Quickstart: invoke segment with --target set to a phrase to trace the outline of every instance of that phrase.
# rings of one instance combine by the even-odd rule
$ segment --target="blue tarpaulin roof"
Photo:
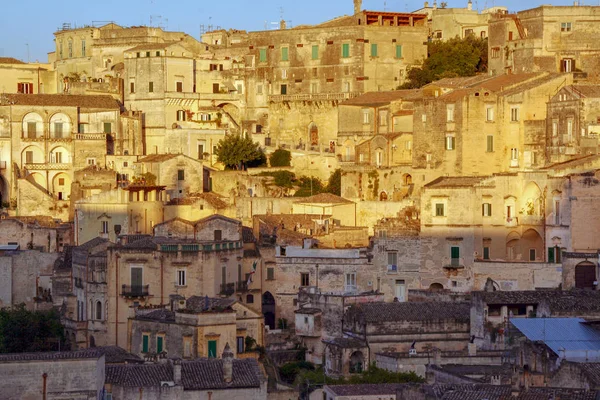
[[[559,357],[574,361],[582,361],[596,359],[600,359],[600,332],[586,324],[584,319],[580,318],[515,318],[510,321],[516,328],[531,341],[541,341],[556,353]]]

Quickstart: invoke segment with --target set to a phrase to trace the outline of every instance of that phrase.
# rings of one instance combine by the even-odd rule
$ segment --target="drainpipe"
[[[319,283],[319,264],[317,264],[315,265],[316,269],[316,287],[318,293]]]
[[[42,400],[46,400],[47,398],[47,373],[43,373],[42,375],[43,381],[43,395]]]
[[[119,283],[119,263],[120,255],[116,253],[115,258],[116,265],[115,290],[115,345],[118,346],[118,329],[119,309],[119,295],[118,291]]]
[[[161,279],[160,291],[161,295],[160,294],[161,305],[165,304],[164,303],[164,295],[163,291],[164,281],[164,258],[161,254],[160,259]]]

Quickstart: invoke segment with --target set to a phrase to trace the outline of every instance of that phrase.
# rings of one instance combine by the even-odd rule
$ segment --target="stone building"
[[[252,359],[235,360],[229,346],[226,346],[221,359],[199,359],[191,361],[171,360],[167,363],[136,365],[107,365],[106,370],[105,390],[114,400],[121,400],[133,398],[141,398],[145,400],[172,399],[210,399],[217,400],[234,399],[267,400],[267,380],[264,372],[256,360]]]
[[[462,39],[471,36],[483,39],[487,38],[488,34],[488,23],[495,13],[506,13],[508,8],[500,6],[495,6],[481,10],[474,10],[472,1],[468,0],[466,7],[462,8],[447,7],[441,8],[440,7],[432,8],[430,27],[430,38],[434,40],[447,40],[455,38]]]
[[[406,303],[395,302],[391,303],[368,303],[352,305],[343,315],[343,336],[329,340],[324,340],[326,348],[326,373],[336,375],[346,375],[363,371],[375,360],[375,353],[384,352],[422,352],[434,347],[444,351],[460,351],[466,349],[469,339],[469,304],[465,302],[438,302]]]
[[[338,103],[363,92],[395,89],[405,81],[407,69],[420,63],[426,56],[427,29],[425,25],[426,15],[370,11],[361,11],[361,1],[355,4],[354,15],[340,17],[320,24],[309,26],[304,25],[288,29],[284,21],[277,30],[252,32],[228,31],[209,32],[203,36],[203,41],[213,45],[218,52],[243,55],[248,76],[246,80],[247,120],[254,120],[254,137],[266,136],[272,145],[284,145],[306,150],[335,152],[337,121],[335,117]]]
[[[130,351],[143,357],[163,357],[193,359],[204,357],[215,358],[222,354],[227,343],[235,344],[231,350],[235,357],[243,358],[245,353],[254,349],[247,349],[247,336],[255,342],[250,346],[264,346],[264,325],[262,315],[243,304],[231,299],[211,298],[196,296],[185,299],[173,297],[171,309],[151,307],[147,309],[140,307],[135,310],[135,317],[129,319],[129,339]]]
[[[598,155],[598,134],[600,134],[600,90],[598,86],[590,85],[571,85],[561,89],[558,93],[551,98],[547,105],[546,138],[546,159],[548,163],[559,163],[589,155]]]
[[[519,73],[543,71],[552,72],[582,72],[591,77],[597,75],[599,45],[594,39],[597,32],[597,23],[600,17],[600,7],[580,5],[576,4],[572,6],[561,6],[545,5],[511,14],[503,12],[494,14],[489,23],[489,37],[488,41],[489,57],[489,69],[492,74],[499,75],[506,73]]]
[[[54,252],[58,253],[62,252],[64,247],[73,243],[73,226],[69,223],[65,223],[47,216],[40,215],[28,217],[23,216],[0,218],[0,244],[7,244],[18,245],[20,250],[33,249],[45,252]]]
[[[93,351],[68,351],[66,352],[48,352],[4,354],[0,355],[0,372],[3,377],[0,386],[3,398],[8,400],[29,399],[44,399],[51,400],[55,399],[74,398],[85,400],[93,400],[102,398],[105,379],[105,357],[102,353]]]
[[[226,297],[232,296],[236,291],[236,282],[241,281],[241,262],[243,255],[241,224],[237,221],[218,215],[214,215],[194,223],[177,219],[154,226],[154,236],[144,235],[130,235],[122,237],[117,244],[108,248],[107,262],[108,330],[108,343],[123,346],[127,344],[127,318],[132,307],[166,305],[171,294],[178,294],[187,297],[196,295],[214,297],[220,295]]]
[[[49,94],[56,93],[56,83],[55,74],[53,67],[50,63],[28,63],[9,57],[0,57],[0,78],[2,81],[2,93],[15,93],[32,94],[45,93]]]

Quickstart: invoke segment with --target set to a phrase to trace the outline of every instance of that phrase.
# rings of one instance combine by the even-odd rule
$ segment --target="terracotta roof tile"
[[[379,384],[361,384],[339,385],[332,385],[327,387],[338,396],[387,396],[387,395],[395,397],[397,390],[405,384],[391,383],[383,383]]]
[[[429,183],[424,186],[427,188],[448,188],[467,187],[471,187],[481,182],[489,177],[484,177],[474,176],[472,177],[468,176],[463,177],[440,177]]]
[[[400,302],[386,303],[377,302],[379,303],[369,303],[354,305],[350,307],[347,313],[350,318],[371,323],[390,321],[422,321],[451,319],[466,322],[470,321],[470,303],[464,302],[431,302],[409,303]]]
[[[412,90],[401,90],[382,92],[369,92],[341,103],[341,105],[358,106],[368,106],[375,107],[385,105],[398,100],[405,100],[409,101],[422,98],[423,94],[422,89],[416,89]]]
[[[113,97],[106,95],[82,95],[60,94],[4,94],[5,98],[12,104],[17,105],[40,106],[78,107],[83,108],[95,108],[116,110],[120,110],[120,105]],[[1,105],[6,105],[6,102],[0,104]]]
[[[26,63],[22,61],[12,57],[0,57],[0,64],[24,64]]]
[[[86,350],[84,351],[75,351],[53,352],[43,352],[21,353],[14,353],[0,354],[0,363],[27,361],[51,361],[58,360],[77,359],[100,358],[102,353],[92,350]]]
[[[352,204],[353,202],[342,197],[335,195],[331,193],[321,193],[316,195],[308,197],[302,198],[295,202],[299,204],[307,204],[311,203],[316,204]]]

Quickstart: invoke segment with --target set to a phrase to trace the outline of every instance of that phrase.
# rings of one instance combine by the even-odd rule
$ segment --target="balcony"
[[[360,92],[346,92],[342,93],[311,93],[305,94],[275,95],[269,95],[269,102],[297,101],[316,101],[339,100],[341,101],[351,99],[360,95]]]
[[[505,226],[510,227],[516,227],[518,224],[518,219],[515,217],[507,217],[506,220]]]
[[[235,292],[235,283],[227,283],[225,284],[221,284],[220,287],[220,295],[226,296],[230,296],[234,294]]]
[[[345,285],[344,288],[344,293],[358,293],[358,289],[356,285]]]
[[[248,282],[246,281],[238,281],[236,285],[236,291],[239,292],[247,292],[248,290]]]
[[[104,133],[78,133],[76,134],[75,135],[75,139],[78,140],[100,140],[105,141],[106,139],[106,134]]]
[[[122,285],[122,296],[135,298],[136,297],[147,297],[149,294],[149,285]]]
[[[26,169],[31,170],[68,170],[71,168],[71,164],[63,163],[27,163],[24,165]]]

